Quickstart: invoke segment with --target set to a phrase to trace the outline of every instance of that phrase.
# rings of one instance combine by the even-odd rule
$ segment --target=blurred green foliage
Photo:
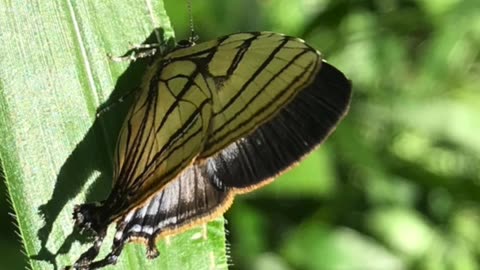
[[[327,143],[308,157],[302,164],[267,187],[248,195],[238,197],[231,210],[227,213],[232,269],[267,270],[383,270],[412,269],[439,270],[467,270],[480,269],[480,71],[480,6],[476,0],[254,0],[236,1],[193,1],[195,29],[203,41],[225,34],[242,31],[269,30],[300,37],[319,49],[328,61],[342,70],[353,82],[354,94],[350,112]],[[11,270],[26,266],[8,214],[3,182],[0,192],[1,224],[0,253]],[[177,39],[188,38],[189,30],[186,5],[182,1],[166,0],[166,7],[176,32]]]
[[[366,1],[344,0],[272,1],[205,1],[193,4],[197,30],[202,40],[236,31],[271,30],[301,37],[321,50],[327,60],[345,72],[354,83],[354,95],[350,113],[326,144],[313,154],[299,167],[264,189],[239,198],[228,213],[232,259],[236,269],[433,269],[479,269],[480,211],[478,202],[480,197],[480,121],[476,120],[480,115],[480,6],[477,1],[433,0],[404,1],[388,0]],[[188,20],[183,7],[177,5],[171,16],[178,37],[188,36]]]

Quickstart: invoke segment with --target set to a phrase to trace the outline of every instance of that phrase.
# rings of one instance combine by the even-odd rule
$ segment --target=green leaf
[[[74,205],[104,199],[110,190],[112,170],[112,156],[117,135],[129,102],[121,103],[97,118],[96,110],[103,102],[110,104],[139,85],[148,60],[131,63],[113,63],[106,54],[121,55],[127,52],[131,43],[156,42],[154,29],[161,27],[159,35],[170,40],[174,35],[162,1],[147,0],[143,1],[65,1],[61,0],[38,2],[34,1],[0,0],[0,134],[0,159],[10,198],[17,219],[20,235],[32,269],[57,269],[74,262],[90,243],[73,229],[72,210]],[[142,245],[128,244],[114,269],[227,269],[223,218],[219,219],[206,226],[201,226],[157,242],[161,256],[149,262],[145,257],[145,249]],[[113,225],[101,251],[100,258],[108,252],[113,231]]]

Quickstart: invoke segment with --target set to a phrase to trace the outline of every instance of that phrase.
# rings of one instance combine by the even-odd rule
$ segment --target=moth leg
[[[130,53],[127,52],[127,54],[123,56],[114,56],[110,54],[107,54],[107,55],[111,61],[116,62],[123,62],[127,61],[130,62],[135,61],[138,59],[147,58],[153,56],[157,53],[158,49],[158,45],[154,44],[140,44],[142,45],[137,45],[133,47],[133,48],[129,50]]]
[[[153,236],[151,236],[148,241],[147,244],[147,258],[149,259],[153,259],[159,256],[159,252],[156,246],[155,241],[155,237]]]
[[[87,268],[88,270],[92,270],[102,268],[108,265],[115,265],[124,247],[125,242],[123,239],[118,241],[114,241],[112,248],[112,251],[104,258],[98,261],[93,262],[89,264]]]
[[[131,45],[130,48],[131,50],[135,50],[146,49],[156,48],[160,47],[160,43],[152,43],[148,44],[141,44]]]
[[[109,104],[107,104],[103,106],[102,105],[98,108],[96,113],[96,117],[100,117],[103,114],[108,111],[116,105],[120,103],[121,103],[132,94],[138,91],[138,88],[134,88],[136,89],[129,90],[129,91],[113,101]]]
[[[110,60],[114,62],[135,61],[138,59],[147,58],[154,56],[160,48],[160,43],[154,43],[152,44],[145,44],[131,45],[129,51],[125,55],[121,56],[114,56],[110,53],[106,55]],[[97,109],[96,116],[99,117],[103,114],[108,111],[117,104],[122,102],[133,93],[135,93],[139,90],[136,88],[132,89],[118,98],[110,104],[101,107]]]
[[[102,244],[105,237],[106,231],[104,231],[95,237],[95,240],[92,247],[90,247],[87,251],[83,253],[80,257],[73,265],[73,267],[71,266],[67,266],[64,268],[65,270],[74,269],[81,269],[87,267],[98,255]]]

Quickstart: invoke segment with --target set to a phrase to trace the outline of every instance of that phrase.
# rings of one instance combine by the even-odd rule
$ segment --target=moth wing
[[[256,128],[269,120],[286,104],[296,97],[299,91],[311,83],[321,63],[321,57],[319,53],[299,39],[269,32],[261,32],[257,33],[243,33],[235,34],[219,39],[219,43],[207,66],[209,74],[209,83],[215,90],[213,94],[213,114],[208,138],[202,157],[209,156],[224,148],[232,142],[253,132]]]
[[[321,62],[320,69],[313,81],[305,88],[300,90],[296,97],[279,111],[273,118],[261,125],[252,133],[231,143],[225,148],[199,162],[204,162],[207,170],[208,175],[218,188],[236,188],[238,192],[248,191],[264,184],[307,154],[323,141],[333,130],[337,124],[345,114],[349,106],[351,91],[351,84],[339,70],[325,62]]]
[[[115,157],[115,180],[110,199],[119,202],[119,206],[113,205],[109,208],[123,212],[136,206],[154,193],[162,189],[183,170],[190,165],[203,148],[211,115],[211,106],[209,94],[204,88],[205,80],[199,72],[195,63],[187,60],[178,60],[165,63],[160,60],[146,74],[142,88],[124,123],[118,139]]]
[[[320,71],[311,86],[300,92],[296,98],[286,106],[272,119],[247,136],[231,144],[211,157],[196,162],[184,171],[163,190],[150,199],[147,204],[131,212],[120,222],[121,226],[116,235],[116,240],[121,242],[132,239],[155,240],[158,236],[182,230],[186,228],[209,220],[224,213],[232,202],[234,193],[250,190],[261,185],[302,157],[327,137],[347,110],[350,96],[350,83],[339,71],[327,63],[323,63]]]
[[[130,240],[139,239],[146,241],[154,241],[158,237],[167,234],[175,233],[184,229],[209,220],[224,213],[226,209],[231,205],[233,197],[230,191],[218,189],[208,177],[205,173],[205,167],[201,166],[191,166],[178,176],[161,191],[150,199],[145,205],[134,210],[124,217],[119,223],[118,229],[114,240],[119,243],[123,243]]]

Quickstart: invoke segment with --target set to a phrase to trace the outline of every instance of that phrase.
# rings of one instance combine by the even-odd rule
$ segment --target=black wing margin
[[[338,69],[325,62],[321,62],[321,68],[312,83],[304,89],[272,119],[258,128],[251,134],[231,144],[223,150],[199,162],[205,162],[206,173],[216,186],[222,189],[233,188],[248,191],[260,186],[299,160],[326,139],[346,113],[349,106],[351,94],[351,83]]]

